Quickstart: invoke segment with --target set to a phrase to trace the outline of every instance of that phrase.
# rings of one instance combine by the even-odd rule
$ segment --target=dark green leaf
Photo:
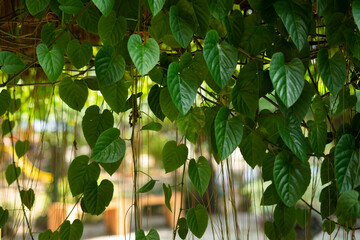
[[[111,85],[116,82],[121,80],[124,75],[125,69],[125,62],[124,58],[120,55],[115,55],[114,53],[115,51],[113,47],[108,45],[104,45],[97,54],[95,58],[95,70],[100,86],[103,87]]]
[[[183,48],[186,48],[189,44],[191,42],[194,31],[191,25],[188,24],[186,20],[182,19],[181,14],[180,16],[180,11],[177,6],[173,5],[170,9],[170,27],[173,34],[175,38]]]
[[[156,41],[152,38],[148,39],[144,45],[142,44],[142,40],[140,36],[136,34],[134,34],[130,36],[128,43],[128,49],[130,56],[136,67],[140,73],[140,74],[144,76],[146,74],[152,69],[153,69],[159,60],[160,52],[159,47]]]
[[[24,205],[25,205],[30,211],[34,203],[35,199],[35,195],[34,190],[30,188],[29,190],[25,191],[26,190],[21,190],[20,193],[21,200]]]
[[[164,114],[169,120],[173,122],[177,117],[179,113],[179,111],[173,102],[170,95],[168,88],[163,88],[160,93],[160,105],[161,109]]]
[[[360,0],[354,0],[352,3],[352,13],[355,21],[359,29],[360,29]]]
[[[158,132],[162,129],[162,125],[159,123],[154,122],[150,122],[149,124],[143,126],[140,130],[149,130]]]
[[[335,180],[335,175],[334,162],[334,158],[332,157],[328,157],[324,159],[321,165],[321,181],[323,185],[331,181]]]
[[[120,131],[116,128],[110,128],[101,133],[99,137],[98,138],[93,150],[91,157],[91,159],[100,163],[114,163],[119,161],[122,160],[125,154],[126,148],[125,142],[120,137],[119,139]]]
[[[185,239],[187,235],[188,231],[188,227],[187,223],[186,218],[183,217],[179,219],[177,223],[178,229],[178,234],[181,239]]]
[[[14,113],[20,109],[21,105],[21,101],[18,97],[17,99],[12,99],[10,104],[9,107],[9,112],[13,114]],[[0,98],[1,100],[1,95]]]
[[[13,164],[9,164],[5,172],[5,174],[6,180],[9,186],[18,178],[19,178],[21,171],[20,167],[15,167],[15,165]]]
[[[9,74],[13,74],[17,73],[25,67],[25,65],[21,59],[19,58],[14,54],[10,52],[5,51],[1,51],[0,54],[0,70],[4,73]]]
[[[265,158],[268,145],[265,141],[260,138],[260,136],[254,133],[250,133],[249,135],[243,138],[239,146],[241,152],[246,162],[253,168],[257,165],[261,165],[261,160]]]
[[[266,155],[263,161],[262,162],[262,167],[263,165],[262,172],[264,181],[274,180],[273,179],[273,173],[275,157],[276,157],[274,152],[270,151],[266,154]]]
[[[197,107],[192,109],[184,116],[180,114],[177,119],[177,126],[180,132],[191,142],[195,144],[196,144],[198,138],[201,133],[202,129],[205,125],[205,115],[201,107]]]
[[[168,141],[163,148],[162,153],[162,160],[164,168],[166,173],[171,172],[177,169],[183,165],[186,161],[188,154],[188,149],[185,144],[181,144],[178,146],[176,142],[177,141]]]
[[[215,29],[208,32],[204,41],[204,45],[203,54],[204,58],[212,76],[217,84],[222,89],[227,85],[235,70],[237,64],[237,60],[238,56],[236,48],[229,44],[225,41],[219,43],[219,36]]]
[[[228,15],[229,11],[233,8],[233,0],[207,0],[208,5],[211,13],[216,19],[221,20]]]
[[[68,170],[68,180],[71,192],[74,197],[84,192],[85,187],[88,182],[91,181],[95,181],[99,178],[100,172],[100,168],[96,162],[92,162],[90,165],[88,164],[89,160],[89,156],[82,155],[77,157],[71,162],[71,163]]]
[[[82,81],[83,81],[87,84],[88,88],[94,91],[96,91],[100,90],[100,89],[97,77],[95,76],[87,76],[83,78],[82,77]]]
[[[198,204],[195,209],[193,208],[189,209],[187,213],[187,223],[190,230],[197,238],[201,238],[205,232],[206,229],[208,224],[208,216],[206,208],[202,205]]]
[[[278,95],[286,107],[290,107],[297,101],[301,94],[303,90],[304,86],[304,79],[305,69],[303,64],[300,59],[296,58],[292,59],[290,63],[285,63],[285,59],[283,53],[280,52],[273,54],[270,65],[270,76],[275,90]]]
[[[196,33],[200,36],[204,38],[208,29],[210,17],[210,11],[207,5],[206,0],[192,0],[191,2],[196,18],[198,25],[198,26]]]
[[[168,209],[172,212],[170,201],[172,196],[172,192],[171,187],[170,185],[166,186],[166,185],[164,182],[162,188],[163,186],[163,188],[165,200],[165,204]]]
[[[148,3],[151,11],[153,15],[153,16],[157,15],[158,12],[162,9],[164,5],[166,0],[148,0]]]
[[[360,203],[358,199],[359,198],[359,194],[358,192],[353,190],[349,190],[342,193],[339,198],[337,203],[336,210],[336,214],[339,223],[343,223],[354,220],[360,216]]]
[[[336,146],[335,151],[335,157],[334,161],[335,167],[335,173],[337,181],[338,188],[340,194],[348,190],[351,190],[360,180],[360,178],[357,173],[358,173],[359,158],[358,153],[355,149],[355,140],[353,136],[349,134],[344,134],[340,139]]]
[[[84,41],[81,45],[80,43],[77,39],[73,39],[75,40],[70,41],[67,46],[67,54],[70,61],[77,69],[79,69],[83,67],[89,63],[93,55],[93,51],[91,43],[87,41]]]
[[[82,127],[84,135],[85,138],[91,148],[95,148],[94,147],[98,138],[102,132],[112,127],[114,123],[114,119],[113,116],[110,111],[106,109],[101,114],[99,107],[95,105],[88,107],[83,118],[82,123]]]
[[[76,20],[79,26],[87,31],[91,33],[97,34],[98,32],[98,23],[101,16],[101,14],[97,8],[95,6],[91,5],[90,5]]]
[[[309,211],[305,209],[297,208],[296,209],[296,221],[299,226],[303,229],[304,229],[309,220]]]
[[[157,231],[158,230],[153,229],[152,228],[146,236],[145,233],[143,229],[138,229],[140,230],[137,230],[135,238],[137,239],[135,240],[160,240],[160,237]]]
[[[111,85],[102,87],[100,89],[105,101],[110,106],[112,110],[118,114],[120,113],[125,106],[128,95],[128,88],[124,80],[125,79],[122,79]]]
[[[203,195],[207,189],[210,181],[211,175],[211,168],[206,158],[202,156],[200,156],[197,163],[196,163],[194,159],[191,159],[189,164],[188,171],[189,177],[191,181],[200,194]]]
[[[314,152],[317,156],[317,157],[321,157],[323,155],[325,148],[327,137],[327,125],[325,121],[321,122],[308,121],[307,124],[310,128],[309,139],[310,137],[311,146]]]
[[[120,42],[123,38],[126,32],[127,26],[125,18],[122,16],[117,17],[116,13],[114,11],[110,11],[112,12],[107,16],[103,15],[100,19],[98,25],[98,32],[101,39],[105,44],[109,44],[113,46],[114,46]]]
[[[116,0],[105,0],[107,1],[99,0],[92,0],[94,3],[102,13],[105,16],[109,15],[111,11],[113,8],[115,1]]]
[[[322,98],[319,96],[317,94],[313,100],[311,107],[315,121],[318,122],[325,120],[328,113],[330,104],[329,99],[330,98]]]
[[[244,19],[241,11],[237,10],[234,10],[231,14],[231,15],[226,18],[224,18],[223,22],[227,29],[229,42],[234,46],[239,46],[244,28]]]
[[[330,235],[332,234],[332,233],[335,229],[336,225],[334,221],[329,220],[325,220],[322,225],[322,227],[323,231],[324,231]]]
[[[345,59],[341,52],[336,52],[329,60],[328,51],[326,48],[321,48],[318,54],[318,67],[320,75],[325,85],[329,90],[333,96],[337,96],[337,95],[342,88],[346,77],[346,64]]]
[[[100,163],[100,164],[107,173],[111,176],[113,175],[120,166],[122,162],[122,158],[121,160],[113,163]]]
[[[253,119],[255,118],[255,114],[259,106],[259,102],[258,89],[251,81],[247,80],[238,80],[232,91],[232,102],[234,106],[235,109],[241,114]]]
[[[81,0],[58,0],[59,4],[60,2],[59,9],[65,13],[70,14],[75,14],[79,13],[84,6]]]
[[[30,14],[34,16],[43,11],[49,5],[50,1],[51,0],[25,0],[26,6]]]
[[[150,191],[154,188],[156,181],[156,180],[151,179],[151,180],[141,187],[137,192],[138,193],[146,193]]]
[[[294,207],[288,207],[282,204],[278,204],[275,209],[274,214],[275,226],[276,224],[277,228],[281,229],[281,235],[286,236],[291,230],[294,227],[296,219],[296,211]]]
[[[260,205],[264,206],[268,206],[281,203],[281,200],[278,194],[274,184],[273,183],[267,187],[263,194]]]
[[[6,120],[3,120],[1,127],[3,136],[4,136],[9,133],[11,132],[15,125],[15,122],[13,121],[9,121],[9,119],[4,119]]]
[[[151,110],[155,115],[156,117],[162,121],[164,120],[165,116],[161,109],[160,102],[160,97],[161,87],[160,89],[159,85],[154,85],[150,90],[148,97],[148,103]]]
[[[230,114],[230,110],[226,107],[222,107],[219,111],[216,117],[215,122],[215,131],[216,145],[220,155],[220,159],[222,160],[229,156],[236,148],[240,143],[242,139],[243,129],[242,122],[238,117],[234,117],[228,120]]]
[[[332,184],[322,189],[321,194],[320,192],[319,200],[321,204],[320,209],[322,219],[324,219],[330,216],[334,213],[335,213],[337,202],[338,194],[335,183],[332,183]]]
[[[15,145],[15,149],[16,155],[17,155],[19,159],[20,158],[28,151],[30,146],[30,142],[28,140],[22,141],[18,140]]]
[[[113,196],[114,188],[113,184],[108,180],[107,181],[106,179],[101,182],[99,186],[97,185],[96,181],[92,181],[87,184],[84,191],[84,201],[86,208],[88,212],[94,215],[100,215],[105,209],[109,204]]]
[[[309,163],[307,161],[303,162],[297,159],[292,157],[285,152],[281,152],[276,156],[274,164],[274,168],[273,172],[274,182],[278,193],[282,200],[287,206],[291,207],[295,205],[305,192],[310,182],[311,174]]]
[[[5,225],[8,219],[9,215],[9,211],[6,209],[4,210],[1,206],[0,208],[0,228],[3,228]]]
[[[84,106],[88,96],[88,90],[87,86],[83,81],[79,80],[75,80],[73,81],[70,77],[66,77],[61,80],[59,88],[59,94],[61,99],[71,108],[80,112],[83,107]]]
[[[11,97],[9,91],[5,89],[3,89],[0,94],[0,116],[1,116],[6,113],[6,112],[9,108],[11,101]]]
[[[59,240],[59,232],[57,231],[53,232],[50,229],[46,230],[46,231],[39,234],[39,238],[37,239],[42,240]]]
[[[80,240],[82,236],[83,232],[83,226],[82,222],[78,219],[75,219],[71,225],[69,220],[67,220],[61,225],[59,235],[60,233],[60,240]]]
[[[64,57],[62,49],[56,44],[55,43],[49,51],[48,47],[44,43],[40,43],[36,48],[37,57],[40,65],[51,82],[55,82],[59,77],[61,75],[64,64]]]

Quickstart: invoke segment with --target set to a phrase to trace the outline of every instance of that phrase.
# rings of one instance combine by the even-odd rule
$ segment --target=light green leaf
[[[13,164],[9,164],[5,172],[5,177],[7,182],[9,186],[18,178],[20,177],[21,171],[20,167],[15,167],[15,165]]]
[[[7,51],[1,51],[0,54],[0,70],[4,73],[9,74],[13,74],[17,73],[25,67],[25,65],[22,60],[12,53]]]
[[[211,13],[216,19],[221,20],[228,15],[229,11],[233,8],[233,0],[207,0],[208,5]]]
[[[281,233],[284,237],[285,236],[289,233],[294,226],[296,221],[296,211],[294,207],[288,207],[282,204],[278,204],[275,208],[274,212],[274,216],[275,224],[277,228],[281,229]]]
[[[101,14],[100,12],[95,6],[91,5],[76,19],[78,25],[85,30],[91,33],[98,34],[98,24],[100,17],[101,19]]]
[[[91,159],[100,163],[114,163],[119,161],[122,160],[125,154],[126,148],[125,142],[120,137],[119,139],[120,131],[116,128],[110,128],[101,133],[94,147],[91,157]]]
[[[352,13],[355,21],[359,29],[360,29],[360,0],[354,0],[352,3]]]
[[[88,212],[94,215],[100,215],[110,203],[111,200],[113,196],[114,188],[113,183],[106,179],[101,182],[99,186],[98,186],[96,181],[92,181],[87,184],[84,191],[84,200],[85,206]]]
[[[300,59],[296,58],[292,59],[290,63],[285,64],[285,59],[283,53],[280,52],[273,54],[270,65],[270,76],[275,90],[278,95],[286,107],[290,107],[297,101],[301,94],[303,90],[304,84],[304,79],[305,69],[303,64]]]
[[[71,192],[74,197],[84,192],[85,187],[89,181],[95,181],[99,178],[100,172],[100,168],[96,162],[92,162],[91,164],[88,164],[89,160],[89,157],[85,155],[81,155],[81,156],[76,157],[71,163],[68,170],[68,180]]]
[[[40,43],[36,48],[37,57],[40,65],[51,82],[55,82],[59,77],[61,75],[64,64],[64,56],[62,51],[60,47],[56,44],[55,43],[49,51],[48,47],[44,43]]]
[[[100,89],[106,103],[110,106],[112,110],[118,114],[120,113],[125,106],[128,95],[128,88],[124,80],[123,79],[118,81],[114,84],[108,86],[102,87]]]
[[[113,8],[115,1],[116,0],[105,0],[107,1],[101,0],[92,0],[93,2],[98,8],[102,13],[105,16],[109,15],[111,11]]]
[[[165,171],[167,173],[171,172],[177,169],[183,165],[186,161],[188,154],[188,149],[185,144],[183,144],[177,145],[176,141],[168,141],[163,148],[162,153],[162,160]]]
[[[307,156],[306,149],[306,145],[305,138],[303,134],[299,123],[294,116],[290,115],[288,120],[286,120],[282,118],[278,118],[277,123],[279,133],[282,139],[285,143],[288,148],[301,160],[304,162],[306,162],[308,158]]]
[[[274,181],[277,191],[283,202],[289,207],[294,206],[298,200],[302,197],[310,183],[311,173],[309,164],[307,161],[303,162],[295,158],[293,158],[285,152],[281,152],[276,156],[275,160],[273,173]]]
[[[359,194],[357,191],[353,190],[349,190],[342,193],[339,198],[337,204],[336,209],[336,213],[335,211],[339,223],[345,223],[349,221],[355,220],[356,218],[360,217],[360,203],[358,199],[359,198]]]
[[[149,93],[148,96],[148,103],[151,110],[155,115],[156,117],[162,121],[164,120],[165,116],[161,109],[160,102],[160,93],[162,89],[156,84],[151,88]]]
[[[111,13],[107,16],[103,15],[100,19],[98,25],[98,32],[101,39],[105,44],[109,44],[113,46],[117,44],[123,39],[126,32],[127,26],[125,18],[122,16],[117,17],[115,11],[111,11]]]
[[[176,120],[179,113],[179,111],[173,102],[170,95],[168,88],[163,88],[160,93],[160,105],[161,109],[164,114],[169,120],[173,122],[175,120]]]
[[[157,15],[157,14],[163,7],[166,1],[167,0],[148,0],[148,3],[150,7],[151,13],[152,11],[153,16]]]
[[[236,48],[229,44],[225,41],[219,43],[219,36],[216,30],[210,30],[207,34],[204,41],[203,55],[211,74],[218,86],[222,89],[227,85],[235,70],[237,63],[238,56]]]
[[[140,130],[144,131],[145,130],[150,130],[158,132],[162,129],[162,125],[159,123],[155,122],[151,122],[148,124],[143,126]]]
[[[307,40],[308,33],[309,31],[307,21],[307,13],[305,13],[302,7],[296,4],[291,1],[283,0],[279,0],[274,3],[274,7],[276,12],[282,21],[284,25],[291,37],[294,43],[299,51],[301,51]]]
[[[73,81],[70,77],[66,77],[61,80],[59,87],[59,94],[61,99],[71,108],[80,112],[83,107],[84,106],[88,96],[88,89],[86,84],[81,80],[75,80]]]
[[[152,179],[149,181],[138,190],[137,193],[146,193],[150,191],[154,188],[156,182],[157,181]]]
[[[328,51],[326,48],[321,48],[318,54],[318,67],[321,78],[326,86],[329,90],[333,96],[338,96],[337,95],[342,88],[345,81],[346,75],[346,64],[345,59],[341,52],[336,52],[329,60]]]
[[[195,209],[193,208],[189,209],[187,213],[187,224],[190,230],[197,238],[201,238],[205,232],[206,229],[208,224],[208,216],[206,208],[202,205],[198,204]]]
[[[67,54],[70,61],[77,69],[79,69],[83,67],[89,63],[92,57],[93,53],[93,51],[91,43],[87,41],[84,41],[81,45],[79,41],[80,40],[75,39],[71,41],[70,41],[67,46]]]
[[[324,152],[327,139],[327,125],[325,121],[321,122],[308,121],[307,124],[310,127],[310,131],[309,136],[311,145],[314,152],[319,158],[323,155]]]
[[[140,74],[144,76],[145,75],[152,69],[153,69],[159,60],[160,54],[159,46],[155,40],[151,38],[147,40],[147,41],[143,46],[142,41],[142,40],[140,36],[136,34],[134,34],[130,36],[128,43],[128,48],[129,54],[136,67],[140,73]]]
[[[60,237],[60,240],[80,240],[82,236],[83,232],[83,226],[82,222],[78,219],[75,219],[71,225],[69,220],[67,220],[61,225],[59,233]]]
[[[337,181],[338,188],[340,194],[348,190],[352,190],[356,184],[360,181],[360,176],[358,176],[358,172],[359,158],[358,153],[355,147],[355,139],[352,135],[348,134],[344,134],[340,139],[336,146],[335,151],[335,157],[334,161],[335,167],[335,173]]]
[[[167,187],[165,183],[164,182],[162,186],[163,188],[165,199],[165,204],[168,209],[172,212],[170,201],[172,196],[172,192],[170,184],[169,183]]]
[[[230,114],[230,110],[226,107],[222,107],[219,111],[215,119],[215,131],[216,145],[220,155],[220,159],[222,160],[229,156],[236,148],[240,143],[242,139],[243,132],[243,128],[241,120],[237,117],[234,117],[228,120]]]
[[[96,75],[98,79],[100,87],[108,86],[119,81],[123,78],[125,71],[125,62],[124,58],[120,55],[115,55],[115,51],[113,47],[109,45],[104,45],[97,54],[95,58],[95,69]]]
[[[84,135],[85,138],[91,148],[95,148],[94,147],[98,138],[102,132],[112,127],[113,127],[114,121],[113,115],[112,115],[110,111],[106,109],[101,113],[99,107],[95,105],[88,107],[83,118],[82,123],[82,127]]]
[[[191,159],[189,164],[188,171],[189,177],[191,181],[200,194],[203,195],[208,187],[210,181],[211,175],[211,169],[209,164],[206,158],[202,156],[200,156],[197,163],[196,163],[194,159]]]
[[[25,191],[26,190],[21,190],[20,193],[21,200],[24,205],[25,205],[30,211],[34,203],[35,199],[35,195],[34,190],[30,188],[29,190]]]
[[[175,5],[174,5],[170,7],[170,27],[173,34],[175,38],[183,48],[186,48],[189,44],[191,42],[194,31],[192,27],[186,20],[181,17],[180,13],[181,13],[177,6]]]
[[[59,4],[59,9],[65,13],[70,14],[76,14],[80,12],[84,6],[81,0],[58,0]]]
[[[0,228],[3,228],[8,220],[9,215],[9,211],[6,209],[4,210],[1,206],[0,209]]]
[[[180,132],[191,142],[195,144],[196,144],[198,138],[202,131],[202,129],[205,125],[205,115],[201,107],[195,107],[184,116],[183,115],[179,115],[177,119],[177,126]]]
[[[0,94],[0,116],[1,116],[7,112],[5,111],[8,111],[11,101],[11,97],[9,91],[5,89],[3,89]]]
[[[29,12],[33,17],[42,11],[46,9],[45,8],[49,5],[50,1],[51,0],[25,0],[26,6]]]
[[[28,140],[22,141],[18,140],[15,145],[15,149],[16,155],[17,155],[19,159],[20,158],[28,151],[30,146],[30,142]]]

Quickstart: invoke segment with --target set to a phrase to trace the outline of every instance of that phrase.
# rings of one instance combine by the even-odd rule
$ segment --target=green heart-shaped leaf
[[[335,151],[335,157],[334,161],[335,167],[335,173],[337,181],[338,188],[340,194],[348,190],[352,190],[354,186],[358,184],[360,180],[360,176],[358,176],[358,169],[359,159],[358,152],[355,147],[355,138],[350,134],[344,134],[340,139],[336,146]]]
[[[256,134],[255,133],[251,133],[245,138],[243,138],[239,146],[241,153],[243,156],[246,162],[254,169],[256,165],[260,165],[261,167],[261,162],[264,158],[265,160],[266,153],[267,147],[268,149],[268,144]]]
[[[15,125],[15,122],[13,121],[8,120],[10,119],[7,119],[3,120],[1,127],[3,136],[4,136],[9,133],[11,132]]]
[[[34,16],[41,12],[42,11],[49,5],[50,1],[51,0],[26,0],[25,3],[28,10],[31,15]]]
[[[163,189],[165,198],[165,204],[168,209],[172,212],[171,206],[170,204],[170,200],[172,196],[172,192],[171,187],[169,184],[167,187],[165,183],[163,183],[163,187],[162,185]]]
[[[112,10],[115,3],[115,0],[105,0],[107,1],[101,0],[92,0],[93,2],[98,8],[104,16],[105,16],[109,15]]]
[[[91,5],[76,19],[78,25],[82,28],[91,33],[98,34],[98,24],[100,17],[101,19],[101,14],[100,12],[95,6]]]
[[[234,117],[228,120],[230,114],[230,110],[226,107],[222,107],[219,111],[215,119],[215,134],[216,144],[218,151],[220,155],[220,159],[222,160],[229,156],[236,148],[240,143],[242,139],[243,132],[243,128],[241,120],[237,117]]]
[[[180,115],[178,116],[177,121],[177,126],[180,132],[191,142],[195,144],[196,144],[197,141],[202,131],[202,129],[205,125],[206,120],[205,115],[201,107],[196,107],[192,109],[185,115],[186,116]]]
[[[197,163],[196,163],[194,159],[191,159],[189,164],[188,171],[189,177],[191,181],[201,195],[203,195],[208,187],[210,181],[211,175],[211,169],[209,164],[205,157],[201,156],[200,156]]]
[[[44,43],[40,43],[36,48],[37,57],[40,65],[51,82],[55,82],[59,77],[61,75],[64,64],[64,56],[62,51],[60,47],[56,44],[55,43],[49,51],[48,47]]]
[[[106,103],[110,106],[112,110],[118,114],[120,113],[125,106],[128,95],[128,88],[124,80],[123,79],[118,81],[114,84],[108,86],[102,87],[100,89]]]
[[[151,11],[153,15],[153,16],[157,15],[157,14],[163,7],[166,1],[167,0],[148,0],[148,3]]]
[[[183,217],[179,219],[177,223],[178,229],[178,234],[181,239],[185,239],[188,233],[188,227],[186,218]]]
[[[275,207],[274,214],[274,221],[276,225],[280,230],[281,228],[281,233],[284,237],[285,236],[292,230],[295,224],[296,220],[296,212],[295,207],[289,207],[282,205],[284,204],[279,204]]]
[[[22,141],[18,140],[15,145],[15,151],[18,157],[19,158],[20,158],[28,151],[30,146],[30,142],[28,140]]]
[[[178,147],[176,141],[168,141],[163,148],[162,153],[162,160],[164,167],[166,173],[172,172],[182,166],[186,161],[188,154],[188,149],[185,144],[180,144]]]
[[[308,158],[307,156],[306,149],[306,145],[305,138],[303,134],[299,123],[292,114],[287,121],[286,120],[282,118],[278,118],[277,123],[279,133],[282,139],[285,143],[286,145],[298,158],[304,162],[306,162]]]
[[[41,41],[47,45],[48,47],[55,39],[55,27],[53,23],[51,22],[50,22],[43,25],[41,31]]]
[[[15,165],[14,164],[10,164],[7,168],[5,174],[6,180],[9,186],[18,178],[19,178],[21,171],[20,167],[15,167]]]
[[[233,1],[231,0],[207,0],[208,5],[211,13],[216,19],[221,20],[228,15],[229,11],[233,8]]]
[[[29,190],[25,191],[26,190],[21,190],[20,193],[21,200],[24,205],[25,205],[30,211],[34,203],[35,199],[35,195],[34,190],[30,188]]]
[[[142,131],[147,130],[155,131],[158,132],[162,129],[162,125],[160,123],[152,122],[148,123],[150,124],[144,125],[141,129]]]
[[[201,238],[205,232],[206,229],[208,224],[208,216],[206,208],[202,205],[198,204],[195,209],[193,208],[189,209],[187,213],[187,224],[190,230],[197,238]]]
[[[346,62],[344,56],[340,52],[336,52],[330,59],[328,55],[328,50],[325,48],[321,48],[318,54],[318,67],[320,75],[325,85],[329,90],[335,97],[343,87],[346,77]]]
[[[359,194],[357,191],[353,190],[349,190],[341,194],[338,200],[338,201],[336,209],[336,213],[335,211],[339,223],[345,223],[354,220],[360,216],[360,203],[358,199],[359,198]]]
[[[102,16],[99,21],[98,25],[98,32],[101,39],[105,44],[109,44],[113,46],[114,46],[120,42],[123,38],[126,32],[127,26],[125,18],[122,16],[117,17],[117,16],[114,10],[107,16]]]
[[[119,129],[115,128],[110,128],[101,133],[96,143],[92,153],[91,159],[100,163],[114,163],[119,161],[122,160],[125,154],[126,148],[125,141],[120,138],[119,137],[120,133]]]
[[[82,222],[78,219],[75,219],[71,225],[69,220],[67,220],[61,225],[59,234],[60,236],[60,240],[80,240],[82,236],[83,232],[83,226]]]
[[[158,230],[153,229],[152,228],[146,236],[145,233],[143,229],[139,229],[138,231],[137,229],[136,236],[136,240],[160,240],[160,237],[157,231]]]
[[[8,219],[9,216],[9,212],[6,208],[5,211],[1,206],[0,209],[0,228],[4,227]]]
[[[327,137],[327,125],[325,121],[320,122],[308,121],[307,124],[310,128],[310,132],[309,135],[311,146],[315,154],[320,158],[323,154],[325,149]]]
[[[84,5],[81,0],[58,0],[59,4],[60,2],[59,9],[65,13],[70,14],[76,14],[80,12],[83,9]]]
[[[319,200],[321,204],[320,210],[322,219],[324,219],[330,216],[335,213],[336,209],[337,202],[338,198],[338,193],[336,183],[333,183],[322,189],[321,194],[320,192]]]
[[[285,64],[284,54],[280,52],[273,54],[270,65],[270,76],[275,90],[281,100],[288,108],[294,104],[298,99],[303,91],[304,83],[304,79],[305,69],[303,64],[300,59],[296,58],[292,59],[290,63]]]
[[[94,105],[87,108],[84,116],[82,122],[82,127],[84,135],[85,138],[91,148],[95,148],[94,147],[98,138],[102,132],[112,127],[114,123],[114,119],[112,114],[109,110],[105,109],[101,114],[99,107],[95,105]]]
[[[284,25],[291,37],[291,38],[299,51],[301,51],[307,40],[308,33],[309,31],[307,21],[307,14],[302,7],[296,4],[291,1],[283,0],[278,0],[273,5],[276,12],[282,21]]]
[[[77,157],[71,162],[71,163],[68,170],[68,179],[71,192],[74,197],[84,192],[85,187],[87,183],[91,181],[95,181],[99,178],[100,172],[100,168],[96,162],[92,162],[90,165],[88,164],[89,160],[89,156],[82,155]]]
[[[194,31],[192,26],[188,24],[186,20],[181,17],[181,12],[176,5],[172,5],[170,8],[169,19],[170,17],[170,27],[173,34],[177,42],[184,48],[186,48],[189,44],[191,42]]]
[[[137,193],[146,193],[150,191],[154,188],[156,182],[157,181],[152,179],[149,181],[138,190]]]
[[[111,176],[113,175],[120,166],[122,161],[122,158],[121,160],[113,163],[100,163],[100,164],[107,173]]]
[[[58,240],[59,238],[59,232],[57,231],[53,232],[49,229],[47,230],[46,231],[39,234],[39,240]]]
[[[0,116],[1,116],[7,112],[5,111],[8,111],[11,101],[11,97],[9,92],[7,91],[9,90],[3,89],[0,94]]]
[[[203,55],[207,65],[211,74],[218,86],[222,89],[227,85],[235,70],[237,63],[238,56],[237,49],[232,46],[225,41],[219,43],[219,36],[216,30],[210,30],[207,34],[204,41]]]
[[[177,117],[179,113],[179,111],[176,106],[173,102],[169,92],[168,88],[163,88],[160,93],[160,106],[163,113],[169,120],[173,122]]]
[[[88,97],[88,89],[86,84],[81,80],[75,80],[73,81],[70,77],[66,77],[61,80],[59,87],[59,94],[61,99],[71,108],[78,111],[82,111],[81,110],[85,104]]]
[[[160,95],[162,88],[158,86],[160,85],[155,84],[150,90],[150,91],[148,95],[148,103],[151,110],[157,118],[161,120],[162,121],[164,120],[165,116],[161,109],[160,102]]]
[[[120,55],[116,55],[113,47],[109,45],[104,45],[97,54],[95,58],[95,69],[96,75],[98,79],[100,87],[103,87],[111,85],[116,82],[121,80],[124,75],[125,71],[125,62],[124,58]]]
[[[92,181],[87,184],[84,191],[84,201],[86,208],[88,212],[94,215],[100,215],[110,203],[111,200],[113,196],[114,188],[113,184],[108,180],[107,181],[106,179],[101,182],[99,186],[97,185],[96,181]]]
[[[1,51],[3,52],[0,52],[0,69],[3,73],[12,74],[13,74],[17,73],[25,67],[25,65],[21,59],[19,58],[14,54],[10,52],[5,51]]]
[[[152,69],[153,69],[159,60],[160,52],[159,47],[157,43],[154,39],[151,38],[147,40],[147,41],[143,46],[142,41],[142,40],[140,36],[136,34],[132,34],[134,35],[131,35],[128,41],[128,48],[129,54],[136,67],[140,73],[140,74],[144,76],[146,74]]]
[[[70,61],[77,69],[79,69],[83,67],[89,63],[92,57],[93,53],[93,51],[91,43],[87,41],[84,41],[81,45],[79,41],[80,40],[75,39],[71,41],[70,41],[67,46],[67,54]]]
[[[278,193],[282,200],[287,206],[291,207],[295,205],[305,192],[310,182],[311,174],[310,166],[307,161],[303,162],[295,158],[293,158],[286,153],[282,152],[276,156],[274,164],[274,168],[273,172],[274,182]]]

